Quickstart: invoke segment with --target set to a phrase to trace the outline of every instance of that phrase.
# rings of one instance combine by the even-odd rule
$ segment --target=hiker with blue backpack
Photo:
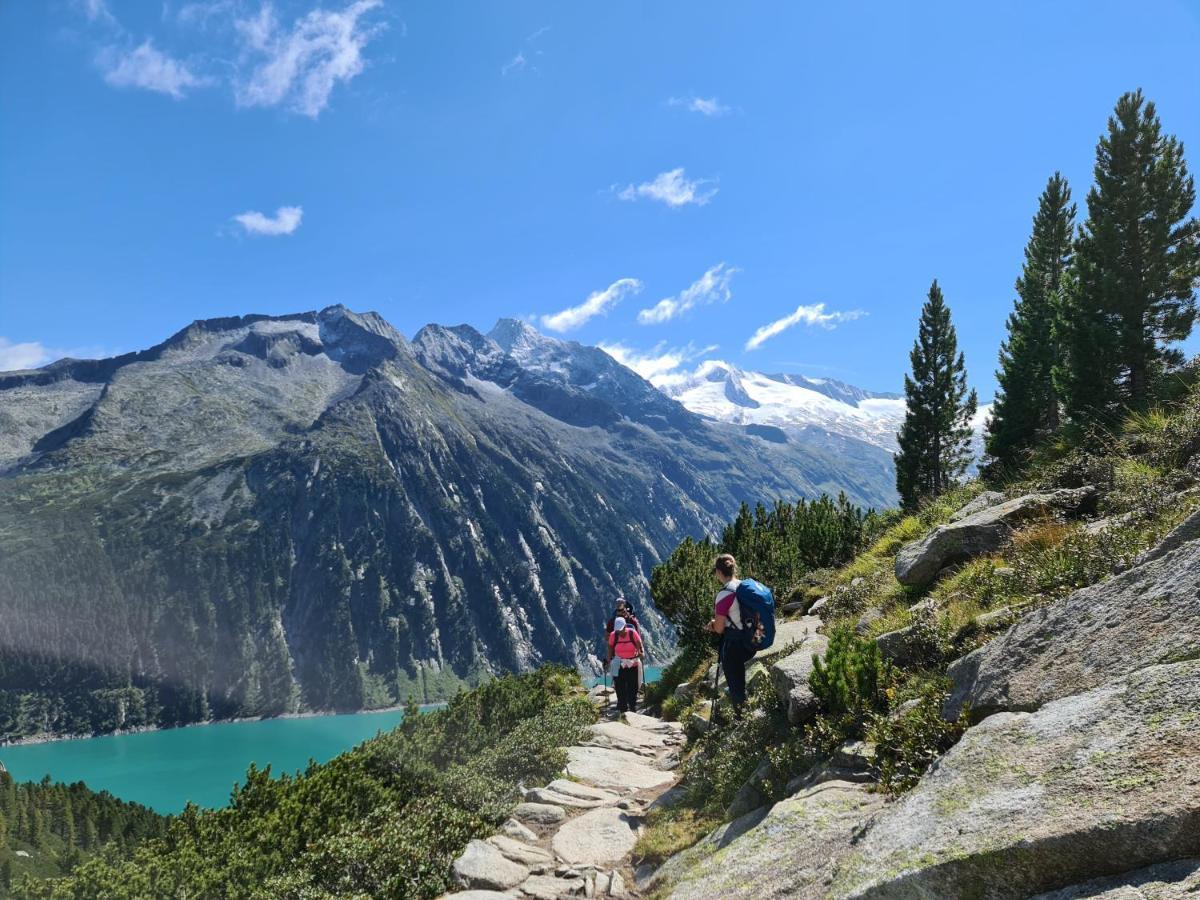
[[[732,554],[718,555],[714,563],[713,575],[720,587],[716,595],[713,618],[706,624],[705,629],[719,636],[719,666],[725,677],[736,718],[741,719],[743,706],[746,700],[746,666],[759,650],[766,650],[773,643],[775,631],[773,595],[767,587],[752,579],[738,580],[737,564]]]

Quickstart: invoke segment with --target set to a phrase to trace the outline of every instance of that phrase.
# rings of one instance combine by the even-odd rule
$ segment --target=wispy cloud
[[[701,114],[707,117],[722,117],[733,111],[728,105],[721,103],[717,97],[705,98],[694,96],[688,97],[673,97],[668,99],[668,105],[685,108],[689,111]]]
[[[551,26],[547,25],[538,28],[526,38],[526,43],[533,43],[545,34],[551,30]]]
[[[269,216],[257,211],[248,211],[237,215],[232,218],[249,234],[263,236],[273,236],[290,235],[300,226],[303,214],[302,206],[284,206],[278,208],[274,216]]]
[[[602,290],[593,293],[582,303],[555,313],[541,316],[540,321],[545,328],[559,333],[577,329],[594,317],[605,314],[626,296],[637,293],[642,290],[642,282],[635,278],[621,278]]]
[[[824,302],[810,305],[799,305],[794,312],[758,328],[745,344],[745,349],[749,351],[759,348],[764,342],[797,325],[816,326],[830,330],[840,323],[857,319],[867,315],[866,311],[859,310],[826,312]]]
[[[523,52],[519,52],[507,63],[501,67],[501,71],[502,75],[506,76],[512,72],[523,70],[528,64]]]
[[[183,98],[187,90],[207,84],[207,80],[193,73],[186,64],[157,49],[148,39],[132,50],[123,51],[111,46],[102,51],[97,58],[107,83],[116,87],[133,87],[166,94],[178,100]]]
[[[734,275],[741,270],[729,266],[724,262],[720,262],[707,270],[703,275],[676,296],[664,298],[653,306],[640,311],[637,318],[639,323],[644,325],[665,323],[684,314],[696,306],[728,301],[732,297],[731,282]]]
[[[51,348],[38,341],[16,343],[0,335],[0,372],[15,371],[40,367],[52,361],[66,357],[81,359],[100,358],[115,355],[111,352],[99,347],[83,347],[68,349]]]
[[[621,364],[631,369],[644,378],[659,387],[686,379],[687,374],[679,371],[680,367],[693,360],[719,350],[717,344],[699,348],[690,343],[684,347],[668,348],[663,341],[648,352],[641,352],[619,343],[608,343],[602,342],[597,345]]]
[[[105,0],[79,0],[80,6],[82,7],[84,14],[90,22],[100,22],[111,23],[116,21],[107,6]]]
[[[619,190],[617,195],[621,200],[632,201],[645,198],[658,201],[675,208],[691,204],[706,205],[718,191],[715,179],[687,179],[684,168],[680,167],[660,174],[651,181],[635,185],[631,184]]]
[[[295,21],[290,28],[281,26],[270,3],[263,4],[257,16],[234,22],[246,55],[257,62],[249,76],[236,81],[234,86],[237,105],[245,107],[270,107],[282,104],[296,112],[316,119],[327,106],[333,89],[340,82],[349,82],[364,70],[363,51],[368,42],[381,32],[384,26],[365,24],[364,17],[382,4],[382,0],[358,0],[339,12],[314,9]]]

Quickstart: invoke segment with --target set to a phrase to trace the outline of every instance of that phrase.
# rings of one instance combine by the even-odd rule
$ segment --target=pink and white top
[[[736,590],[740,583],[740,579],[732,579],[721,589],[717,593],[715,603],[715,615],[724,616],[733,627],[741,629],[742,625],[739,605],[736,599]]]

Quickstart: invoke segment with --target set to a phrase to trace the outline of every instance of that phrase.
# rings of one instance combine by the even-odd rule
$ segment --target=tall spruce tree
[[[1095,184],[1087,197],[1088,217],[1081,231],[1075,258],[1075,277],[1064,303],[1063,356],[1056,380],[1068,413],[1076,420],[1110,410],[1119,404],[1144,405],[1161,374],[1182,360],[1181,352],[1169,346],[1189,336],[1196,316],[1195,286],[1200,276],[1200,221],[1188,217],[1195,199],[1195,187],[1184,160],[1182,144],[1173,136],[1163,134],[1155,106],[1138,91],[1121,96],[1096,149]]]
[[[934,280],[921,313],[918,336],[910,355],[912,374],[905,377],[906,415],[898,436],[899,452],[896,456],[897,486],[903,508],[914,509],[923,499],[940,494],[963,474],[970,460],[971,420],[977,409],[976,393],[967,389],[964,357],[957,347],[956,332],[938,283]]]
[[[996,372],[999,385],[987,434],[986,451],[1002,467],[1019,463],[1044,435],[1059,428],[1060,409],[1052,375],[1058,362],[1058,343],[1061,338],[1061,305],[1072,251],[1075,211],[1067,181],[1057,171],[1049,180],[1041,196],[1026,251],[1024,265],[1016,284],[1017,300],[1007,322],[1008,335],[1000,350],[1000,369]]]

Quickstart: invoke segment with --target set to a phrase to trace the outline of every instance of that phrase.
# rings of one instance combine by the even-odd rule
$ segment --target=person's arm
[[[727,615],[732,605],[733,599],[733,594],[722,591],[726,596],[718,595],[718,599],[715,605],[715,612],[714,616],[705,627],[706,630],[721,636],[725,630],[728,620]]]

